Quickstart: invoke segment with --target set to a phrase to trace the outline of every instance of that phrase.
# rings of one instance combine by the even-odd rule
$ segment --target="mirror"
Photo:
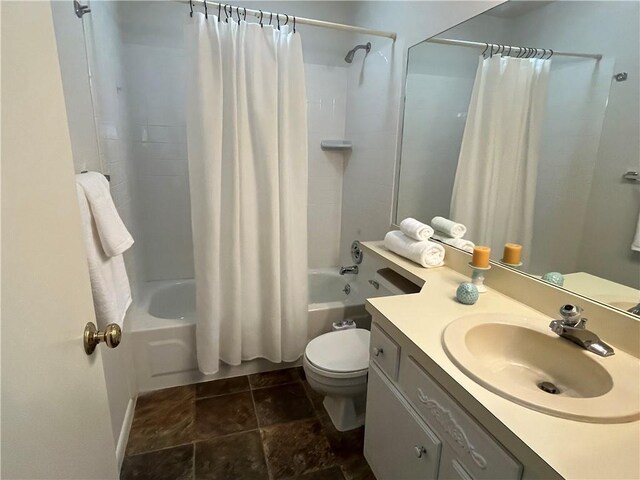
[[[627,311],[640,301],[640,243],[632,250],[633,241],[639,242],[640,181],[636,172],[640,171],[639,2],[615,2],[509,1],[410,48],[407,67],[401,160],[396,189],[396,223],[409,216],[429,224],[434,216],[447,217],[468,227],[464,238],[492,248],[492,261],[501,261],[505,242],[523,244],[521,271],[540,277],[549,272],[561,272],[565,288]]]

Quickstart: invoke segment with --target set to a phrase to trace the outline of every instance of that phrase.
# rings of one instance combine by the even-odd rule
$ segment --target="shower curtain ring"
[[[191,0],[189,1],[190,9],[190,17],[193,17],[193,1]]]
[[[508,56],[512,55],[511,54],[512,47],[510,44],[508,47],[509,49],[507,55]]]
[[[288,14],[284,14],[286,18],[284,25],[284,26],[288,25],[289,19],[289,18]]]
[[[262,29],[263,27],[263,14],[262,10],[259,10],[260,14],[260,18],[259,23]]]
[[[277,29],[280,30],[280,25],[279,14],[276,14],[277,24]]]
[[[239,26],[241,21],[239,10],[239,7],[236,7],[237,22]]]
[[[552,49],[548,49],[550,50],[550,54],[548,58],[549,59],[551,59],[554,54],[554,51]]]
[[[296,31],[296,18],[297,17],[293,16],[293,32],[295,35]]]
[[[221,5],[222,4],[218,3],[218,12],[217,19],[219,23],[221,19],[221,17],[220,19],[221,15]]]
[[[243,7],[243,20],[246,21],[246,16],[247,14],[246,7]]]
[[[484,58],[486,52],[489,47],[489,44],[487,43],[485,43],[485,48],[482,52],[481,54]]]
[[[227,7],[231,7],[227,4],[225,4],[223,8],[224,8],[225,18],[225,23],[228,23],[229,15],[229,11],[228,13]]]
[[[205,0],[203,0],[204,9],[205,13],[205,18],[208,19],[208,14],[207,1]]]
[[[270,27],[272,24],[272,18],[273,14],[272,11],[270,14],[269,23]]]

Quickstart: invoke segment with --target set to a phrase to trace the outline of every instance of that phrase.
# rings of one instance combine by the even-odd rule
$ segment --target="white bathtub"
[[[133,335],[135,364],[139,391],[143,392],[165,387],[274,369],[274,364],[264,360],[250,361],[234,367],[224,365],[216,376],[204,376],[197,369],[195,345],[195,284],[193,280],[147,282],[140,291],[127,319],[129,323],[127,330]],[[377,296],[377,292],[360,275],[339,275],[337,267],[309,270],[309,296],[308,323],[309,339],[331,330],[332,323],[348,318],[355,319],[359,327],[370,329],[371,320],[364,307],[365,298]],[[344,292],[348,283],[349,293]],[[301,362],[295,362],[290,365],[296,365]]]

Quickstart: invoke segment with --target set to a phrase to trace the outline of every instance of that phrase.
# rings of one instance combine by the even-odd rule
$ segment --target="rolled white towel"
[[[431,225],[434,230],[444,233],[444,234],[454,238],[462,238],[465,234],[467,229],[464,225],[445,218],[444,217],[436,216],[431,221]]]
[[[401,232],[396,230],[387,233],[384,240],[384,245],[390,250],[399,255],[409,259],[422,266],[428,268],[438,267],[444,265],[445,250],[442,245],[428,241],[417,241],[408,237]]]
[[[473,249],[475,245],[472,241],[461,238],[454,238],[437,231],[433,234],[432,238],[436,239],[442,242],[452,246],[456,247],[465,251],[469,253],[473,253]]]
[[[420,241],[429,240],[434,232],[432,227],[421,222],[413,218],[409,217],[403,220],[400,224],[400,230],[407,236],[413,239]]]

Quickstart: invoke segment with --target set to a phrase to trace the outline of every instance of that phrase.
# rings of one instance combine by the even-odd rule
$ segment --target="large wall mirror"
[[[640,302],[640,165],[639,2],[509,1],[409,49],[401,158],[396,197],[396,223],[409,216],[427,223],[435,216],[444,216],[467,226],[466,240],[492,247],[492,260],[499,261],[507,241],[523,245],[521,270],[536,276],[559,271],[564,277],[564,287],[626,311]]]

